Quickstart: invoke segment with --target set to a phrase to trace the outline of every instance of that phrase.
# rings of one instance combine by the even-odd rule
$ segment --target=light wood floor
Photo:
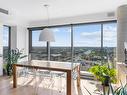
[[[15,88],[15,90],[12,86],[12,79],[7,77],[0,77],[0,95],[67,95],[65,94],[66,92],[66,91],[64,87],[67,87],[64,85],[64,81],[66,83],[63,79],[61,83],[61,80],[59,83],[57,79],[54,80],[56,81],[53,86],[48,86],[50,87],[46,86],[50,84],[47,83],[50,83],[51,85],[51,81],[49,80],[45,82],[44,81],[40,83],[41,82],[34,82],[39,80],[35,79],[37,80],[35,80],[31,78],[32,79],[28,81],[30,82],[26,84],[24,83],[27,81],[29,80],[27,80],[20,78],[18,80],[18,88]],[[95,92],[96,88],[95,83],[95,81],[93,81],[81,79],[81,88],[78,88],[77,90],[76,81],[73,81],[73,95],[91,95],[87,92],[86,87],[92,94],[93,95],[100,95],[100,94]],[[63,84],[62,86],[58,86],[62,84]],[[23,84],[25,85],[22,85]]]

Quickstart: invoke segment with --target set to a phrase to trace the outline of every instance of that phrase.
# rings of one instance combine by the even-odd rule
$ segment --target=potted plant
[[[8,76],[9,74],[9,77],[12,73],[12,64],[17,63],[19,59],[25,58],[27,55],[23,55],[23,50],[20,50],[16,48],[17,49],[12,49],[8,51],[9,52],[5,55],[5,59],[7,63],[6,64],[6,70]]]
[[[113,93],[115,93],[112,95],[127,95],[127,84],[126,84],[123,86],[121,82],[121,86],[116,89]]]
[[[109,86],[109,82],[116,83],[116,69],[112,68],[108,68],[110,67],[106,65],[94,65],[96,66],[92,66],[89,70],[90,72],[94,74],[96,78],[102,82],[102,85],[107,86]]]
[[[113,87],[110,82],[109,85],[109,86],[107,90],[107,94],[104,90],[103,93],[100,95],[127,95],[127,83],[124,85],[123,86],[121,82],[121,86],[115,89]],[[85,88],[89,95],[92,95],[92,93],[86,88]]]
[[[106,95],[127,95],[127,83],[124,85],[121,83],[121,86],[120,87],[118,87],[114,90],[113,86],[111,85],[111,83],[109,83],[108,93]],[[105,95],[105,94],[104,94]]]
[[[106,93],[104,90],[103,93],[100,95],[127,95],[127,83],[123,86],[121,82],[121,86],[115,89],[113,87],[110,82],[109,85],[109,86]],[[84,87],[88,93],[89,95],[93,95],[92,94],[86,87]]]

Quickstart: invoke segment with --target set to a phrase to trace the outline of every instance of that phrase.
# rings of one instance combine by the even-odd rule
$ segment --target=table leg
[[[77,69],[78,76],[77,79],[77,86],[80,87],[80,66],[78,66]]]
[[[16,65],[14,63],[12,66],[13,70],[12,68],[13,72],[12,70],[13,74],[13,88],[16,88],[17,86],[17,80],[16,76],[17,78],[16,73]]]
[[[67,95],[72,95],[72,78],[71,71],[67,71],[67,80],[66,87],[67,85],[66,90],[67,88],[66,92],[67,90]]]

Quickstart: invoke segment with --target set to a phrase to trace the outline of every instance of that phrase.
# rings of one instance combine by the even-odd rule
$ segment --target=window
[[[56,61],[71,61],[71,31],[69,26],[66,26],[62,27],[56,27],[51,29],[54,31],[55,38],[55,42],[51,42],[51,49],[50,47],[51,51],[51,60]]]
[[[8,52],[8,51],[10,48],[10,27],[8,26],[3,26],[3,54],[4,58],[5,56]]]
[[[110,63],[116,62],[113,60],[117,57],[115,56],[116,44],[116,38],[117,40],[116,31],[116,22],[114,21],[109,21],[105,22],[101,22],[84,24],[80,24],[61,26],[52,26],[51,28],[54,32],[55,38],[55,42],[51,42],[50,45],[51,52],[50,56],[51,60],[56,61],[71,61],[73,56],[73,61],[76,62],[80,62],[82,65],[81,70],[87,70],[92,66],[98,64],[102,64],[108,62],[112,62]],[[40,42],[38,41],[40,32],[40,30],[35,30],[37,31],[32,31],[32,49],[30,52],[34,55],[33,58],[34,60],[35,56],[37,59],[46,59],[47,49],[46,51],[47,47],[46,42]],[[39,28],[42,29],[42,28],[43,27]],[[37,27],[36,29],[38,29]]]
[[[79,62],[83,64],[82,65],[84,68],[81,69],[86,70],[91,66],[95,64],[99,64],[101,61],[101,51],[100,53],[101,49],[101,25],[99,24],[91,24],[85,25],[85,24],[83,25],[78,25],[74,26],[73,35],[74,33],[74,60],[75,62]]]
[[[105,53],[102,53],[106,55],[102,55],[105,57],[103,57],[105,61],[110,63],[114,63],[116,57],[115,53],[116,55],[116,49],[117,41],[116,43],[117,39],[116,24],[117,23],[105,23],[107,24],[103,24],[103,48]]]
[[[39,41],[39,37],[40,33],[42,30],[35,30],[37,31],[32,31],[32,50],[30,51],[32,59],[36,60],[34,59],[40,59],[47,60],[47,53],[46,42],[43,42]]]

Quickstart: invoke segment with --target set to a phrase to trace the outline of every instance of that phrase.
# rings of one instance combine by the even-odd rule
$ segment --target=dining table
[[[73,78],[73,72],[76,71],[77,75],[77,79],[76,77],[77,82],[77,86],[80,87],[80,63],[68,62],[64,62],[52,61],[36,60],[30,60],[32,61],[28,61],[18,62],[12,65],[13,71],[12,70],[13,74],[13,88],[17,88],[17,81],[18,83],[17,76],[17,68],[20,67],[32,68],[36,69],[40,69],[53,71],[64,72],[66,73],[66,95],[73,95],[73,84],[72,86]]]

